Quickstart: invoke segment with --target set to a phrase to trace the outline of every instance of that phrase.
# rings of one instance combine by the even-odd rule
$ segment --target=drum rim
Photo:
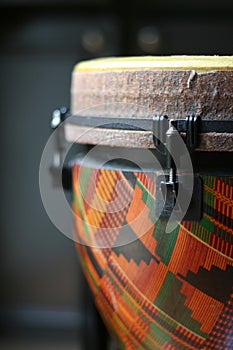
[[[98,159],[89,155],[87,161],[83,162],[83,160],[90,150],[96,146],[86,145],[86,150],[83,149],[79,150],[78,145],[75,154],[69,159],[69,155],[67,155],[66,166],[72,168],[76,164],[95,169],[106,169],[115,171],[142,172],[155,173],[160,170],[155,169],[154,164],[142,162],[143,169],[141,169],[137,166],[133,166],[132,164],[127,164],[128,162],[121,158],[103,163],[105,153],[108,152],[109,156],[111,156],[111,152],[115,152],[116,148],[107,146],[100,146],[103,150],[103,156]],[[232,155],[228,152],[222,153],[224,152],[194,152],[191,156],[193,167],[193,171],[195,175],[226,176],[233,176],[233,168]],[[162,166],[165,173],[168,173],[168,169],[166,169],[166,158],[160,154],[155,150],[148,150],[156,157]],[[129,150],[128,148],[118,147],[121,151],[121,154],[127,154]],[[130,152],[138,153],[138,149],[130,149]]]
[[[91,116],[73,115],[69,113],[68,109],[65,109],[65,113],[63,113],[62,117],[64,121],[65,133],[66,140],[69,142],[77,142],[87,144],[100,144],[115,147],[124,146],[124,144],[117,139],[109,138],[98,139],[98,143],[92,136],[92,132],[103,133],[104,131],[105,137],[109,133],[122,133],[127,132],[128,142],[131,140],[132,144],[129,148],[158,149],[158,143],[155,138],[159,135],[159,139],[165,141],[169,123],[173,125],[184,139],[187,145],[190,143],[188,138],[192,133],[196,134],[195,144],[191,147],[198,151],[205,151],[212,152],[216,150],[216,140],[221,141],[219,145],[218,152],[233,152],[233,120],[210,120],[206,119],[202,120],[199,116],[189,116],[186,118],[170,119],[166,116],[155,116],[152,118],[132,118]],[[140,147],[140,143],[133,145],[135,133],[143,133],[145,141]]]

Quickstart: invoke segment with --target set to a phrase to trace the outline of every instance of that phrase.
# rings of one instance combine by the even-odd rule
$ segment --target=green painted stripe
[[[85,210],[83,205],[83,201],[82,197],[78,197],[75,193],[74,195],[74,199],[76,204],[80,211],[81,216],[80,220],[82,220],[84,231],[87,241],[88,244],[90,238],[89,229],[89,224],[86,222],[85,217]]]
[[[79,182],[78,184],[80,187],[82,193],[85,194],[87,189],[88,184],[90,180],[90,178],[93,172],[93,170],[94,169],[83,166],[80,169],[79,177],[78,178]]]
[[[150,332],[151,336],[159,343],[157,344],[164,345],[165,342],[169,342],[172,339],[171,336],[155,324],[151,323],[150,326]]]
[[[172,318],[203,338],[207,338],[208,334],[201,331],[200,326],[201,328],[201,323],[192,318],[192,310],[185,306],[185,300],[188,298],[180,292],[182,286],[182,282],[178,280],[172,272],[168,271],[166,277],[162,286],[154,302],[157,307],[158,307],[168,315]]]
[[[99,287],[94,277],[93,276],[88,264],[87,263],[82,256],[82,255],[79,254],[79,257],[82,265],[85,272],[87,272],[93,283],[97,291],[99,290]]]
[[[146,205],[150,211],[149,216],[150,220],[153,222],[155,222],[156,218],[155,211],[155,199],[152,195],[142,183],[138,178],[136,181],[136,183],[138,186],[142,191],[142,199],[143,201]]]
[[[164,328],[170,329],[169,330],[170,333],[175,333],[173,332],[177,329],[178,323],[174,320],[169,317],[165,314],[163,312],[159,311],[158,316],[158,322],[162,325],[164,325]]]
[[[167,224],[167,221],[164,221],[160,220],[156,222],[155,227],[153,234],[153,236],[157,241],[156,249],[155,250],[156,254],[160,257],[162,262],[167,265],[168,265],[170,259],[172,255],[177,238],[179,230],[179,226],[176,227],[172,232],[168,233],[165,232]]]

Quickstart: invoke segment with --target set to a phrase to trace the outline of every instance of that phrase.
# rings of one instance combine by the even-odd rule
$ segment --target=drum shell
[[[136,349],[140,348],[145,349],[178,349],[182,347],[186,349],[229,349],[232,342],[232,281],[233,263],[232,259],[233,249],[232,241],[233,223],[232,213],[233,189],[233,176],[200,174],[204,185],[203,202],[203,218],[198,222],[182,222],[169,234],[165,234],[164,224],[161,220],[155,221],[156,171],[141,172],[134,169],[99,168],[83,165],[77,161],[73,168],[73,181],[75,221],[76,227],[75,236],[81,244],[76,244],[86,277],[91,287],[98,308],[110,332],[119,344],[119,348]],[[130,236],[130,243],[122,244],[122,236],[126,231]],[[79,185],[83,177],[86,179],[86,188],[81,190]],[[95,238],[91,243],[86,241],[87,235]],[[98,242],[105,244],[105,248],[98,248]],[[103,211],[103,197],[107,205]],[[128,230],[122,232],[122,226],[127,226]],[[120,196],[120,201],[115,201],[115,195]],[[116,207],[121,203],[122,207]]]

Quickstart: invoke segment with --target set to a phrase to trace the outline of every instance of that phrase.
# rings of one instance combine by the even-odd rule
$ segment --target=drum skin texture
[[[233,349],[233,231],[233,176],[202,176],[204,189],[203,200],[203,218],[198,222],[182,222],[169,234],[165,234],[165,223],[161,220],[155,221],[155,187],[156,172],[142,172],[92,168],[76,163],[73,167],[73,207],[75,214],[75,237],[79,242],[77,246],[84,272],[91,288],[98,309],[110,333],[115,339],[120,349],[132,350],[181,349]],[[123,245],[125,231],[121,229],[127,224],[130,243]],[[106,248],[94,248],[98,243],[105,244]],[[80,178],[84,179],[80,190]],[[103,198],[106,204],[103,209]],[[91,244],[85,245],[88,240]],[[118,195],[119,201],[115,200]]]

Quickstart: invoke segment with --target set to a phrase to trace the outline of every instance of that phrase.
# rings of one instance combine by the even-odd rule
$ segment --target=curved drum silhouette
[[[232,159],[233,143],[233,57],[194,57],[169,57],[123,58],[95,60],[81,63],[74,68],[72,86],[72,114],[77,115],[77,124],[66,124],[66,136],[68,140],[91,145],[88,150],[94,153],[86,160],[79,155],[73,164],[73,184],[76,237],[80,242],[77,247],[85,275],[90,285],[98,309],[111,335],[115,338],[120,349],[233,349],[233,343],[233,168]],[[180,169],[166,150],[169,142],[168,128],[176,128],[186,144],[194,169],[194,188],[188,212],[173,228],[171,232],[166,232],[166,226],[176,203],[177,194],[185,182],[185,178],[192,175],[184,169]],[[148,154],[156,157],[159,161],[154,163],[146,160]],[[159,163],[165,170],[163,179],[159,181],[162,170],[157,168]],[[99,144],[97,154],[94,146]],[[131,164],[130,155],[134,157]]]

